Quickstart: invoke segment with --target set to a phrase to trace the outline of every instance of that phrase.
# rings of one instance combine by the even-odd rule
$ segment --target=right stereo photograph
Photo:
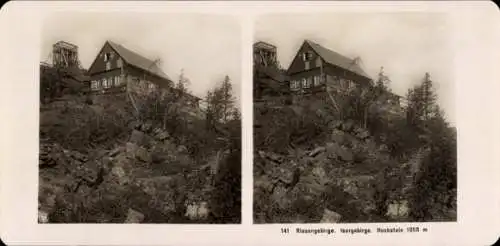
[[[455,122],[453,71],[453,52],[450,42],[451,30],[446,14],[423,12],[401,13],[343,13],[296,13],[263,15],[256,20],[253,46],[254,166],[253,222],[257,224],[272,223],[343,223],[394,222],[441,222],[457,220],[457,136]]]

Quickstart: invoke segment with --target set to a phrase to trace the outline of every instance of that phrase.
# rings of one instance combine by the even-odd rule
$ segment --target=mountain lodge
[[[133,91],[136,93],[149,93],[159,89],[176,91],[173,86],[174,82],[161,70],[156,61],[153,61],[121,45],[111,41],[106,41],[90,67],[88,71],[91,78],[91,88],[92,93],[99,94],[127,92]],[[199,105],[200,98],[194,96],[189,94],[185,94],[190,100],[192,105]]]

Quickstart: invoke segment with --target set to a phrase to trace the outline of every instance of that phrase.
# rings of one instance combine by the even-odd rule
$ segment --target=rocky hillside
[[[408,205],[417,176],[421,173],[421,163],[429,154],[429,149],[422,148],[416,150],[406,158],[399,158],[392,155],[388,147],[371,133],[351,120],[340,120],[333,114],[328,114],[324,103],[315,106],[307,101],[302,104],[274,106],[257,104],[254,115],[256,124],[254,131],[255,140],[254,167],[254,220],[258,223],[277,223],[364,222],[401,221],[410,220]]]
[[[39,221],[46,223],[214,223],[238,223],[240,214],[234,214],[234,210],[239,210],[240,197],[231,197],[239,192],[238,187],[229,182],[237,182],[227,179],[228,174],[237,178],[239,170],[232,170],[234,166],[240,167],[239,159],[240,153],[224,140],[210,144],[211,148],[204,148],[202,152],[192,152],[193,147],[182,144],[178,133],[171,133],[159,125],[147,120],[138,120],[131,115],[126,102],[115,98],[90,105],[85,103],[85,99],[75,96],[42,105],[40,129]],[[228,203],[232,202],[232,210],[224,207],[225,203],[218,203],[219,192],[224,192]],[[234,193],[227,192],[228,186],[234,186]],[[193,143],[202,139],[188,139]],[[196,135],[185,135],[190,138]]]

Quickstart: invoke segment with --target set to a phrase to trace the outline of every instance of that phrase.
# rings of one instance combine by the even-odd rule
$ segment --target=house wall
[[[91,75],[106,72],[115,69],[120,68],[120,63],[123,63],[123,59],[118,55],[108,43],[105,43],[98,55],[89,69],[89,74]]]
[[[303,94],[324,92],[327,88],[336,90],[343,89],[350,89],[355,87],[368,85],[370,80],[351,71],[326,63],[312,48],[306,41],[301,47],[297,53],[288,70],[288,73],[290,77],[290,91]],[[308,54],[306,57],[306,62],[304,59],[304,54]]]
[[[95,94],[118,93],[127,91],[142,95],[150,93],[159,89],[170,90],[174,83],[163,78],[126,63],[114,50],[107,42],[101,50],[95,59],[89,70],[91,80],[90,85],[90,90]],[[196,107],[200,107],[198,101],[194,98],[187,96],[188,100],[188,105]]]
[[[369,84],[369,80],[350,71],[327,64],[326,64],[321,68],[317,67],[299,72],[290,75],[290,88],[292,92],[309,93],[316,93],[323,92],[327,89],[339,91],[340,90],[350,90],[359,87],[365,87]]]

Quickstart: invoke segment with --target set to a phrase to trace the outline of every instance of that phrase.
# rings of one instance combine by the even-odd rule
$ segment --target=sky
[[[79,46],[79,57],[81,65],[88,69],[106,40],[111,40],[152,60],[160,59],[160,65],[164,72],[176,82],[182,70],[191,83],[189,87],[192,93],[197,96],[202,97],[228,74],[233,84],[233,92],[236,97],[240,97],[241,63],[241,44],[240,25],[234,17],[213,14],[209,15],[192,13],[180,14],[124,13],[116,12],[90,13],[75,12],[71,13],[56,13],[46,18],[43,24],[41,46],[41,61],[50,62],[52,45],[61,39]]]
[[[360,57],[365,71],[375,80],[382,66],[385,74],[391,79],[390,88],[397,94],[404,96],[409,88],[422,81],[426,72],[429,72],[438,94],[438,104],[444,110],[446,118],[453,124],[455,120],[455,112],[453,54],[452,26],[447,15],[439,13],[400,13],[346,13],[282,14],[264,15],[258,18],[255,24],[254,41],[265,41],[277,46],[278,60],[287,69],[304,39],[309,39],[325,47],[351,58]]]

